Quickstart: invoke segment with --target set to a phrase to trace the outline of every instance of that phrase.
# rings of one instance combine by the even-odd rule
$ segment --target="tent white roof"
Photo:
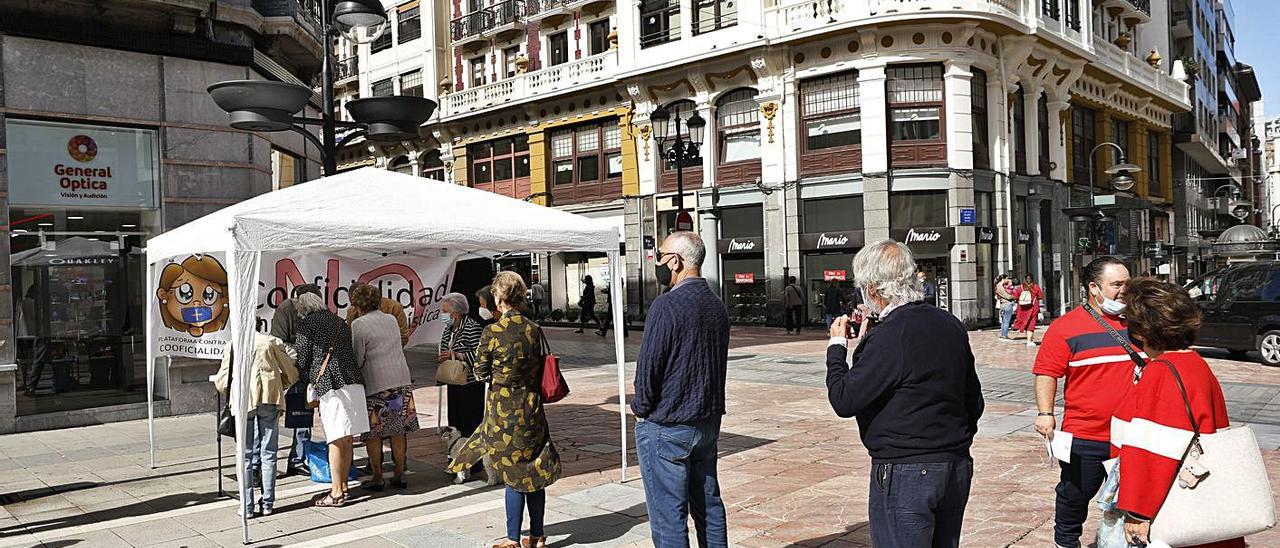
[[[619,228],[605,220],[593,219],[474,189],[373,168],[363,168],[267,193],[228,207],[150,239],[146,248],[148,265],[191,253],[226,252],[232,308],[230,325],[234,349],[252,349],[255,298],[262,252],[307,251],[355,255],[378,255],[391,252],[451,257],[466,253],[493,254],[515,251],[537,252],[598,251],[608,253],[615,288],[623,284]],[[249,383],[249,352],[235,351],[231,404],[239,426],[244,424]],[[154,315],[147,314],[148,409],[152,467],[155,468],[154,413],[153,405],[156,354]],[[627,438],[623,335],[615,329],[615,357],[617,362],[623,477],[625,482]],[[246,431],[241,426],[236,437],[237,484],[243,489],[245,478],[244,452]],[[615,326],[624,323],[622,291],[611,293]],[[242,518],[243,542],[249,543],[248,519]],[[147,288],[154,287],[155,268],[148,268]]]
[[[239,249],[249,251],[334,250],[362,250],[366,252],[449,250],[456,252],[495,253],[510,251],[558,252],[563,251],[617,251],[619,239],[617,228],[609,223],[470,188],[373,168],[363,168],[261,195],[228,207],[150,239],[147,248],[150,263],[184,254],[228,250],[233,225]]]

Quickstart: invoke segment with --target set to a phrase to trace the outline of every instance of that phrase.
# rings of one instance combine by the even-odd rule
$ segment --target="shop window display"
[[[144,352],[143,282],[145,277],[141,248],[145,235],[143,213],[103,211],[78,212],[16,209],[12,211],[11,264],[15,297],[14,310],[18,371],[17,415],[28,415],[146,401]]]

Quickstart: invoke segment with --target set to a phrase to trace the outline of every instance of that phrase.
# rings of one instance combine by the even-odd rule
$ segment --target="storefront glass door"
[[[144,289],[145,274],[142,246],[146,234],[140,212],[12,210],[11,264],[15,296],[14,311],[18,366],[17,415],[27,415],[141,402],[146,400]]]

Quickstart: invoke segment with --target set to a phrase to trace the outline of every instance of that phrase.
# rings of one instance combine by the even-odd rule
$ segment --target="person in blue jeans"
[[[252,359],[248,372],[252,374],[247,395],[250,406],[246,418],[248,439],[244,449],[247,466],[257,481],[245,481],[240,515],[272,515],[274,505],[280,413],[284,406],[284,389],[298,380],[299,375],[291,349],[280,339],[259,332],[255,337]],[[228,342],[215,382],[216,389],[225,395],[230,393],[230,386],[234,379],[231,343]],[[255,504],[254,495],[255,484],[261,488],[260,505]],[[255,459],[259,465],[256,471],[254,465]]]
[[[727,547],[727,521],[717,476],[718,437],[725,408],[725,388],[729,334],[729,323],[725,307],[699,271],[707,253],[702,239],[692,232],[680,231],[669,235],[659,248],[655,263],[658,282],[671,288],[653,302],[648,314],[638,360],[632,409],[638,420],[635,431],[637,452],[645,492],[653,543],[657,548],[688,547],[688,516],[692,514],[699,547]]]
[[[858,345],[849,361],[847,332],[850,318],[843,316],[833,323],[827,348],[827,384],[830,403],[838,416],[857,419],[859,434],[872,459],[869,498],[870,543],[877,548],[957,548],[973,475],[973,462],[969,450],[985,405],[965,325],[945,310],[926,304],[922,281],[914,275],[915,261],[909,249],[898,241],[882,240],[865,247],[853,259],[853,270],[865,304],[879,319],[861,322]]]
[[[994,289],[996,299],[1000,316],[1000,340],[1009,340],[1008,334],[1012,321],[1015,309],[1016,301],[1013,296],[1013,286],[1012,277],[1006,274],[1002,274],[997,280]]]

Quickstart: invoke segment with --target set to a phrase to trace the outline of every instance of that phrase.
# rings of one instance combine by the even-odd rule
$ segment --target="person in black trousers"
[[[870,544],[879,547],[931,546],[935,548],[958,547],[974,469],[970,448],[985,406],[967,330],[959,320],[942,309],[925,304],[923,290],[914,272],[914,259],[906,245],[888,239],[868,245],[856,255],[852,267],[868,308],[880,318],[861,322],[858,345],[849,363],[848,353],[849,317],[841,316],[831,325],[827,354],[827,382],[829,401],[837,415],[843,418],[856,417],[861,440],[872,458],[869,497]]]
[[[785,325],[788,334],[792,333],[794,328],[796,335],[800,333],[803,323],[805,299],[803,289],[798,285],[796,276],[789,276],[787,279],[788,284],[784,289],[783,303],[785,308]]]
[[[579,303],[581,308],[580,321],[580,326],[574,333],[582,333],[589,320],[595,321],[598,330],[603,329],[603,324],[595,312],[596,299],[594,282],[590,275],[586,275],[583,279],[584,287]]]
[[[472,369],[483,329],[481,323],[469,315],[469,303],[464,295],[457,293],[449,293],[442,298],[441,309],[441,320],[444,326],[441,338],[438,364],[448,360],[461,360],[467,364],[467,385],[447,385],[447,416],[449,425],[457,428],[463,438],[470,437],[482,422],[484,410],[484,383],[477,380]]]

